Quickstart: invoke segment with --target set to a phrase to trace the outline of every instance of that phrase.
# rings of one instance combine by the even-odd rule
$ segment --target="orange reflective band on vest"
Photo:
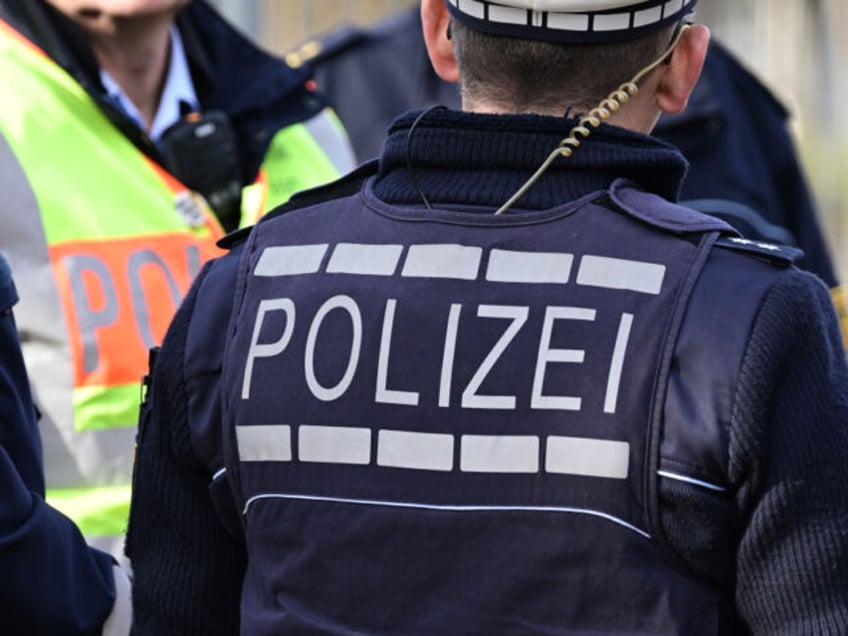
[[[70,346],[73,358],[73,388],[98,386],[103,388],[139,382],[144,373],[148,350],[161,342],[171,317],[203,262],[221,253],[214,243],[215,236],[209,235],[207,242],[198,242],[196,237],[183,231],[152,236],[117,239],[73,241],[50,246],[50,253],[61,301],[69,328]],[[170,311],[162,311],[166,303]]]
[[[15,40],[17,42],[46,59],[50,59],[42,49],[4,21],[5,20],[0,19],[0,33]]]

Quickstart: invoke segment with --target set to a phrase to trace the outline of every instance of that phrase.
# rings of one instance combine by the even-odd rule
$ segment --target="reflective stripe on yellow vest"
[[[326,108],[308,121],[281,129],[274,135],[265,155],[259,176],[254,184],[243,189],[241,227],[253,225],[263,213],[285,202],[296,192],[317,186],[330,181],[354,167],[355,161],[340,121],[333,110]]]

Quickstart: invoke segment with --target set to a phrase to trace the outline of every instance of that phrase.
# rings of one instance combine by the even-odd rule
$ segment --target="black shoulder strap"
[[[671,390],[670,383],[674,367],[675,353],[693,293],[713,248],[720,236],[720,231],[710,231],[703,234],[691,259],[689,268],[676,298],[671,319],[663,343],[663,349],[655,385],[648,441],[647,459],[645,463],[647,492],[645,497],[646,505],[646,519],[649,531],[653,540],[671,562],[685,569],[686,565],[669,543],[663,531],[662,520],[659,502],[659,472],[661,465],[661,453],[666,401]]]

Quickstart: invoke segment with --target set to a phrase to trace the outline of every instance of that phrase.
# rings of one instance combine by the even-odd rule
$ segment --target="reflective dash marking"
[[[240,462],[272,461],[279,462],[286,462],[292,460],[291,437],[291,427],[287,425],[266,425],[246,426],[236,426],[236,438]]]
[[[566,284],[569,279],[574,258],[572,254],[512,251],[496,249],[490,251],[486,279],[493,282]]]
[[[448,434],[436,434],[389,430],[380,430],[378,434],[378,441],[377,464],[381,466],[398,468],[441,471],[450,471],[453,467],[454,437]]]
[[[370,462],[371,452],[371,430],[366,428],[303,425],[298,428],[298,457],[300,461],[339,464],[350,464],[365,465]]]
[[[599,31],[621,30],[629,27],[630,21],[630,12],[625,13],[605,14],[596,14],[594,17],[594,30]]]
[[[416,245],[410,246],[402,271],[402,276],[407,277],[432,278],[442,278],[468,280],[475,280],[478,275],[482,253],[482,248],[450,244],[435,244],[431,245]]]
[[[626,479],[628,475],[630,444],[625,442],[586,438],[552,436],[547,439],[545,465],[546,472],[551,473],[618,479]]]
[[[501,436],[463,435],[461,438],[460,465],[462,472],[503,473],[539,473],[539,448],[540,442],[538,436]]]
[[[334,249],[330,258],[326,271],[332,273],[384,276],[390,276],[394,274],[403,250],[403,245],[379,245],[367,244],[339,243]]]
[[[266,277],[299,275],[317,273],[328,247],[327,243],[314,245],[280,246],[274,246],[265,248],[256,265],[253,275]]]
[[[611,289],[632,291],[655,295],[660,293],[665,273],[665,266],[660,264],[589,255],[582,256],[577,278],[578,285],[599,287]]]

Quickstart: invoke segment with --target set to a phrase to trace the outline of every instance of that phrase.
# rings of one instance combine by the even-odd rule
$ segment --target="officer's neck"
[[[136,107],[147,124],[151,123],[156,114],[170,59],[170,30],[173,19],[170,15],[146,19],[116,20],[112,22],[113,28],[106,30],[87,30],[90,44],[100,67],[110,75]]]
[[[656,104],[656,95],[654,91],[655,78],[650,77],[641,87],[636,96],[631,98],[609,117],[606,122],[641,134],[650,134],[656,124],[661,112]],[[534,114],[547,116],[562,117],[568,111],[569,116],[578,117],[587,114],[592,108],[567,107],[559,105],[526,103],[519,105],[487,99],[477,99],[467,94],[463,94],[461,107],[464,111],[483,114]]]

